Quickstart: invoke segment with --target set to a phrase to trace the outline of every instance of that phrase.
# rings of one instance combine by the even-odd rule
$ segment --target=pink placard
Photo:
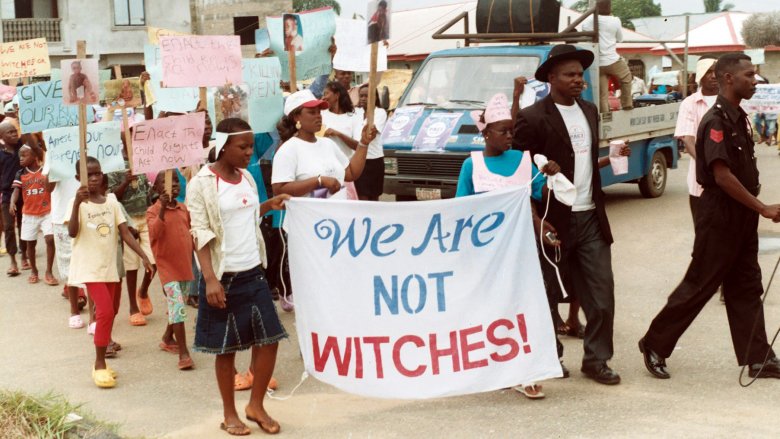
[[[132,143],[132,171],[134,175],[149,173],[155,174],[163,170],[185,167],[204,163],[203,137],[205,128],[205,113],[199,112],[178,116],[174,116],[140,122],[133,126]]]
[[[163,86],[168,87],[195,87],[222,86],[228,83],[237,85],[242,83],[241,45],[239,36],[164,36],[159,38],[162,66]]]

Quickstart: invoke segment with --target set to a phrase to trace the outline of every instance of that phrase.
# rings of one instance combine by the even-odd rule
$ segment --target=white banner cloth
[[[344,201],[295,198],[289,201],[286,222],[298,336],[307,373],[346,392],[372,397],[422,399],[489,391],[562,376],[533,231],[528,189],[514,188],[458,199],[402,203]]]

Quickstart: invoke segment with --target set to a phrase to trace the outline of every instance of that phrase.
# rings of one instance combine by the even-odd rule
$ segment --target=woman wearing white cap
[[[301,90],[287,97],[284,107],[284,115],[277,126],[282,143],[274,157],[271,178],[274,195],[286,194],[295,197],[346,198],[344,187],[345,182],[354,182],[364,170],[367,154],[368,144],[376,137],[377,131],[375,127],[370,133],[364,126],[361,138],[352,157],[348,158],[332,140],[315,136],[322,128],[322,118],[321,111],[328,108],[327,102],[315,98],[310,90]],[[287,311],[292,311],[292,295],[286,295],[281,299],[283,308]]]

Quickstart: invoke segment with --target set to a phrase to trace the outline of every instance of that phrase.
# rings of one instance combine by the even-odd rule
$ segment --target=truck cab
[[[484,149],[484,139],[470,114],[474,110],[484,109],[487,101],[498,92],[512,98],[515,77],[523,76],[529,80],[521,102],[523,107],[545,97],[549,91],[549,85],[532,79],[537,68],[547,58],[552,46],[548,44],[528,45],[498,45],[452,49],[435,52],[428,56],[407,87],[382,136],[385,156],[385,174],[384,193],[393,194],[400,201],[449,198],[454,196],[461,165],[471,152]],[[679,103],[673,102],[602,114],[600,125],[600,156],[607,155],[609,141],[615,139],[628,140],[632,149],[628,174],[614,175],[610,166],[601,169],[603,186],[619,183],[637,183],[644,197],[659,197],[665,189],[667,168],[677,168],[677,141],[672,137]],[[587,86],[581,97],[598,105],[598,56],[594,62],[584,73]],[[577,48],[590,50],[598,55],[598,48],[594,42],[584,42],[579,39]]]

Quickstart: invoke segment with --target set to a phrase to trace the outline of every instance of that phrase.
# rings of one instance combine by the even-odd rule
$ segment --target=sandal
[[[189,296],[186,301],[186,303],[187,305],[197,309],[199,305],[198,298],[197,296]]]
[[[115,379],[111,373],[108,369],[101,369],[95,370],[93,366],[92,378],[94,383],[97,387],[102,388],[111,388],[115,387],[116,383]]]
[[[122,350],[122,346],[118,343],[113,340],[111,340],[109,344],[111,346],[112,346],[115,351],[117,351],[117,352]]]
[[[565,335],[581,339],[584,339],[585,328],[583,324],[579,324],[575,327],[572,327],[567,324],[568,330]]]
[[[15,277],[20,275],[20,272],[18,268],[12,267],[8,269],[6,273],[8,277]]]
[[[265,423],[245,413],[247,420],[257,423],[257,424],[265,433],[273,435],[278,434],[281,430],[280,424],[275,420],[269,417],[270,421],[269,423]]]
[[[267,386],[268,389],[271,390],[277,390],[278,388],[278,381],[273,377],[272,376]]]
[[[139,309],[144,316],[152,314],[153,310],[153,306],[151,301],[149,297],[144,298],[140,296],[140,291],[136,290],[136,297]]]
[[[243,424],[239,425],[226,425],[224,422],[220,424],[220,429],[226,431],[229,435],[240,436],[245,436],[251,434],[251,430],[247,426]]]
[[[180,360],[179,361],[177,366],[179,370],[189,370],[193,368],[194,368],[194,362],[191,357],[187,357],[187,358]]]
[[[85,325],[80,315],[72,315],[69,319],[68,324],[69,328],[74,329],[80,329],[84,327]]]
[[[143,314],[139,312],[139,313],[132,314],[129,319],[131,325],[134,326],[145,326],[147,323],[145,318]]]
[[[556,333],[559,335],[564,336],[568,334],[571,329],[566,323],[561,323],[556,329]]]
[[[537,399],[541,399],[545,398],[545,394],[542,391],[542,385],[533,384],[528,386],[515,386],[513,389],[522,394],[528,398],[533,400]]]
[[[84,309],[85,308],[87,304],[87,300],[86,297],[80,296],[79,296],[77,300],[77,306],[80,311]]]
[[[96,329],[96,322],[91,322],[88,326],[87,331],[88,335],[90,335],[94,336]]]
[[[59,282],[54,278],[49,276],[45,276],[44,281],[47,285],[52,286],[58,286],[59,284]]]
[[[237,373],[234,378],[234,390],[239,391],[243,390],[247,390],[251,388],[253,383],[253,377],[239,373]]]
[[[31,274],[28,278],[28,283],[31,284],[36,284],[39,282],[39,278],[38,275],[34,274]]]
[[[117,356],[118,352],[114,345],[110,344],[106,347],[105,358],[114,358]]]
[[[21,265],[21,269],[24,271],[29,270],[33,269],[32,268],[29,262],[30,261],[24,260]]]
[[[179,348],[177,344],[168,344],[164,342],[160,342],[158,346],[159,346],[160,349],[165,351],[169,353],[178,355],[179,353]]]

